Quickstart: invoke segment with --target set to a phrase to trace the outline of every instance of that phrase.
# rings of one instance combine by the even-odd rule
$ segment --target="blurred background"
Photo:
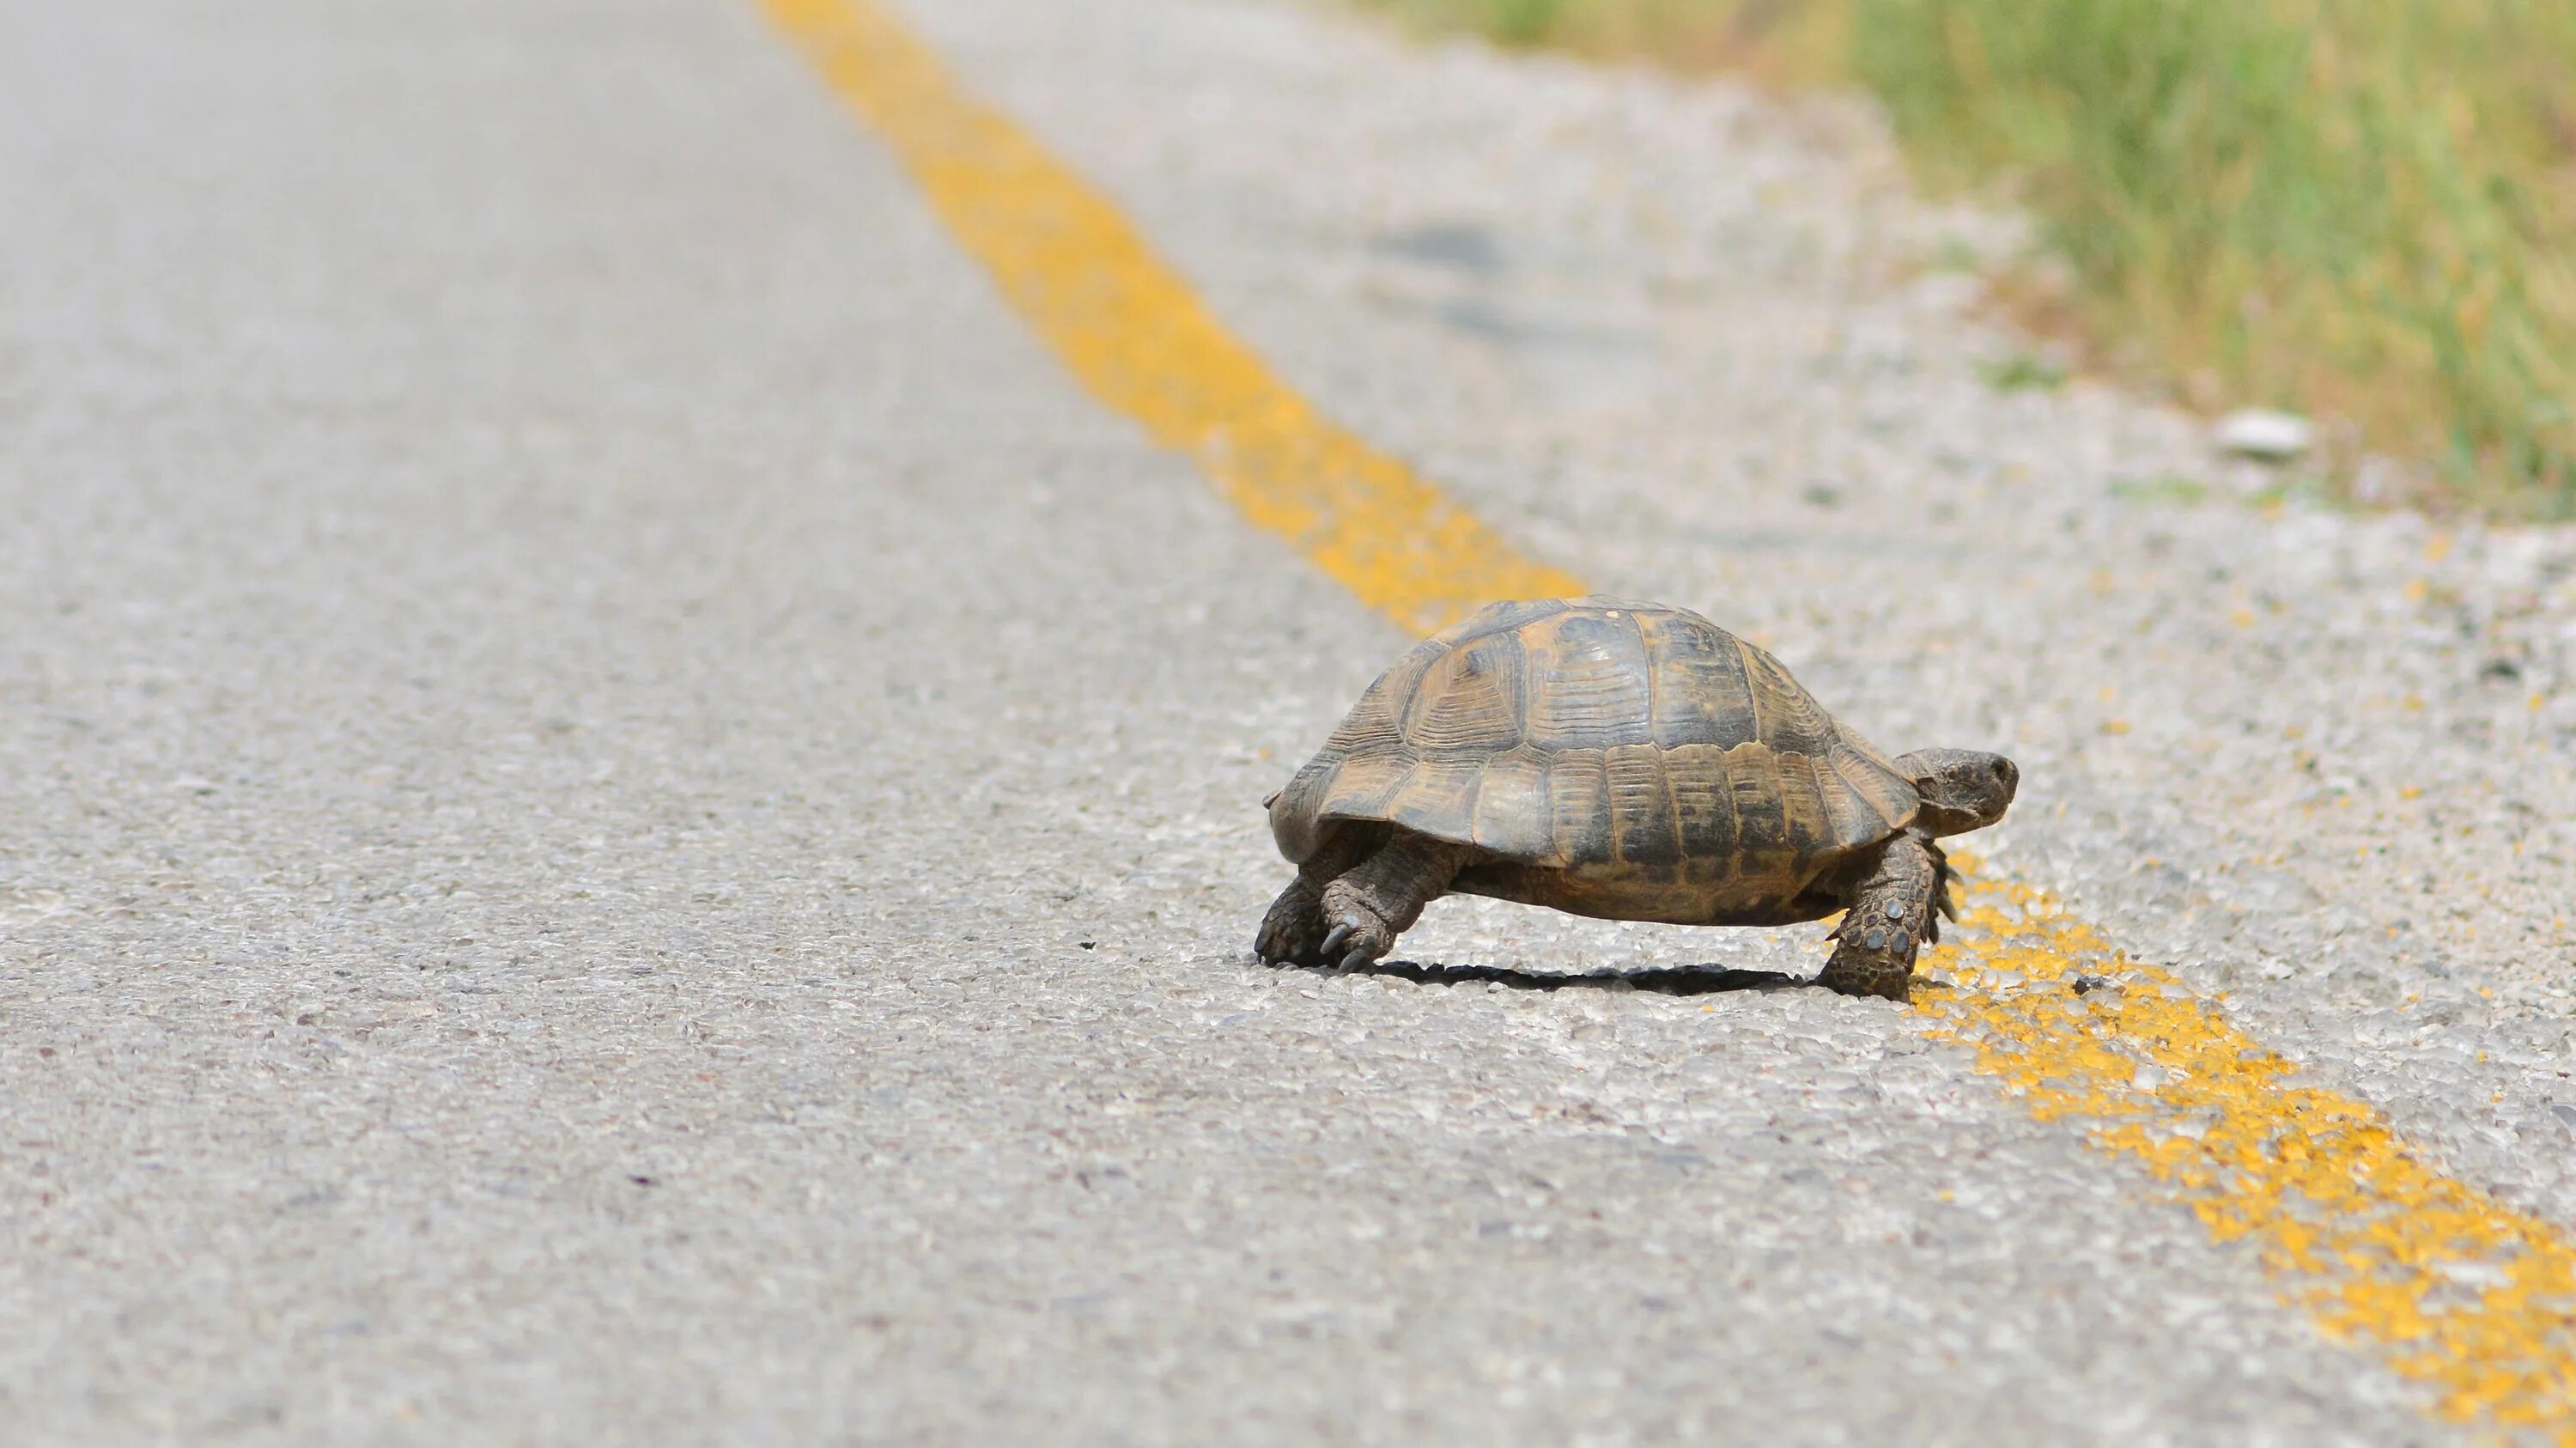
[[[1875,98],[1924,189],[2022,207],[2034,222],[2030,252],[1996,269],[1966,257],[1933,262],[1985,268],[1993,308],[2079,368],[2155,388],[2204,413],[2260,405],[2317,419],[2333,497],[2536,520],[2576,518],[2576,2],[2547,0],[1354,0],[1428,34],[1477,33],[1509,46],[1554,48],[1610,61],[1739,74],[1773,90],[1854,89]],[[2053,386],[2057,369],[2042,366],[1999,383]],[[2362,469],[2372,453],[2399,466]]]

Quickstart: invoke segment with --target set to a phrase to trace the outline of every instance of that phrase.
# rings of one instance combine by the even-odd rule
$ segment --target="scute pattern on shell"
[[[1274,836],[1290,861],[1304,861],[1336,821],[1382,821],[1487,851],[1505,865],[1574,877],[1542,888],[1515,884],[1491,869],[1459,886],[1578,908],[1562,896],[1610,891],[1597,905],[1634,911],[1642,898],[1686,888],[1703,911],[1711,886],[1740,881],[1733,907],[1758,910],[1787,896],[1832,862],[1887,839],[1911,819],[1919,803],[1913,787],[1876,748],[1839,726],[1770,655],[1687,611],[1599,598],[1494,604],[1411,650],[1379,678],[1271,807]]]

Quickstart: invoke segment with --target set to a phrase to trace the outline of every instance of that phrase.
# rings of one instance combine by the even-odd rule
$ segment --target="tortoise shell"
[[[1609,918],[1766,925],[1823,917],[1841,904],[1818,885],[1903,829],[1921,807],[1915,786],[1877,749],[1830,717],[1771,655],[1687,611],[1600,597],[1493,604],[1415,647],[1375,681],[1321,749],[1270,804],[1273,835],[1288,860],[1303,863],[1338,829],[1389,825],[1478,849],[1451,888]]]

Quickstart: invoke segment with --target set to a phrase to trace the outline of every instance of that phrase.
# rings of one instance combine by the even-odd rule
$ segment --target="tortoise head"
[[[1915,823],[1937,837],[1959,834],[1989,826],[2002,819],[2017,791],[2018,771],[2012,761],[1998,754],[1958,749],[1933,749],[1911,752],[1892,761],[1912,781],[1923,802]]]

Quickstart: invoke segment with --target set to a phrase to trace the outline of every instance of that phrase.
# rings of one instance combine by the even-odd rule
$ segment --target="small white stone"
[[[2308,420],[2295,414],[2265,409],[2244,409],[2229,413],[2219,421],[2212,436],[2217,447],[2224,452],[2269,461],[2286,461],[2305,453],[2314,443],[2314,428]]]

